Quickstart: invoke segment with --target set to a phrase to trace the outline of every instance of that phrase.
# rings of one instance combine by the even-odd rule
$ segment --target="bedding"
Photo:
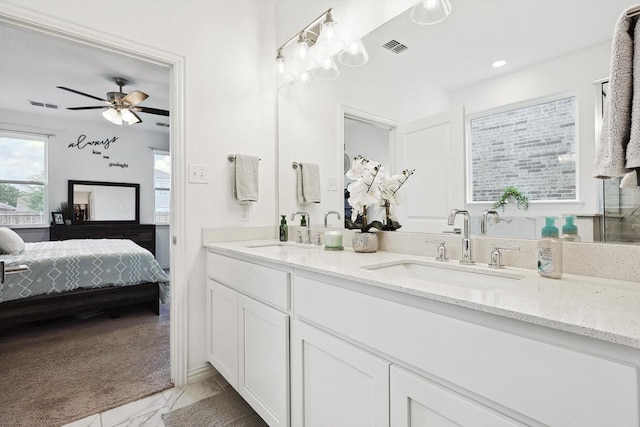
[[[169,278],[150,252],[129,240],[119,239],[81,239],[73,240],[26,243],[24,251],[20,254],[0,255],[0,260],[5,261],[7,267],[22,264],[29,266],[29,271],[7,276],[5,283],[0,286],[0,303],[39,295],[63,293],[71,290],[130,286],[142,283],[158,283],[161,302],[166,303],[169,291]]]

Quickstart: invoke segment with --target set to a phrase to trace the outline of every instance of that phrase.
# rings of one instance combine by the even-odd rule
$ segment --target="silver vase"
[[[367,232],[356,232],[353,237],[352,242],[352,247],[355,252],[364,253],[373,253],[378,250],[379,242],[378,238],[377,233]]]

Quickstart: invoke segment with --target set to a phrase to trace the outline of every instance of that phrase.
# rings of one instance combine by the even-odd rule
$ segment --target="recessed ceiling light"
[[[503,66],[507,63],[507,61],[503,59],[501,59],[493,62],[492,65],[494,68],[499,68]]]

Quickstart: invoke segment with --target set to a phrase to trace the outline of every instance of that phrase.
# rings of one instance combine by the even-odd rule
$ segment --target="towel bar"
[[[227,157],[228,161],[230,162],[234,162],[236,158],[236,155],[234,154],[229,154]],[[262,158],[258,158],[259,162],[261,159]]]

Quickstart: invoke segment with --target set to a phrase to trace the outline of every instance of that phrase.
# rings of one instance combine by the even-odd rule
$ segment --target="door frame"
[[[170,354],[171,378],[176,386],[186,385],[187,381],[187,287],[185,271],[185,261],[186,185],[186,161],[184,104],[185,82],[185,57],[149,47],[85,27],[79,26],[28,10],[4,3],[0,15],[0,23],[79,43],[96,49],[118,54],[169,68],[171,72],[170,91],[170,141],[172,186],[170,208],[170,237],[171,241],[170,258],[170,290],[171,298],[170,317]]]

